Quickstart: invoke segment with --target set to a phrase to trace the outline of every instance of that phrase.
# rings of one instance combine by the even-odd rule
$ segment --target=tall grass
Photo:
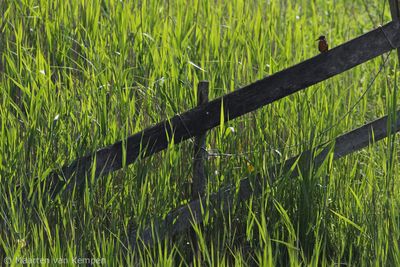
[[[156,218],[162,218],[170,210],[188,201],[187,183],[192,177],[192,142],[172,145],[167,150],[93,182],[90,176],[83,192],[75,191],[51,201],[40,183],[53,170],[104,145],[111,144],[166,118],[195,106],[197,81],[210,80],[210,100],[318,54],[315,39],[323,33],[333,48],[390,20],[389,6],[378,0],[221,1],[197,0],[144,1],[89,0],[83,1],[1,0],[0,39],[0,126],[0,259],[11,257],[14,261],[37,258],[66,259],[71,264],[74,258],[104,258],[108,265],[132,264],[165,266],[174,265],[281,265],[399,265],[399,233],[398,140],[394,135],[382,142],[335,162],[330,154],[321,168],[305,168],[296,179],[285,179],[285,173],[275,186],[266,185],[263,195],[232,207],[229,213],[207,218],[202,228],[197,228],[200,257],[193,260],[188,236],[182,235],[133,251],[126,240],[129,229],[143,227]],[[215,192],[218,188],[259,172],[266,176],[268,168],[302,151],[386,113],[394,120],[398,97],[397,58],[393,52],[378,77],[372,82],[383,63],[383,58],[378,58],[345,73],[208,132],[207,149],[220,154],[207,162],[208,192]],[[29,192],[29,201],[23,201],[22,192]]]

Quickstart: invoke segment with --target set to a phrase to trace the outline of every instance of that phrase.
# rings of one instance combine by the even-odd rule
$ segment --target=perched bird
[[[323,36],[321,36],[315,41],[319,41],[318,46],[319,51],[322,53],[327,52],[329,49],[328,43],[327,42],[325,36],[321,35]]]

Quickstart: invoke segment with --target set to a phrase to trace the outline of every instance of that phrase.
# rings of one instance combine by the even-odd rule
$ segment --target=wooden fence
[[[85,180],[85,175],[91,172],[92,165],[96,168],[94,172],[96,178],[119,169],[134,162],[139,157],[147,157],[165,149],[172,140],[176,144],[193,137],[198,137],[195,159],[200,160],[197,156],[202,142],[201,136],[211,129],[219,125],[222,111],[226,121],[234,119],[264,106],[343,72],[394,49],[400,49],[400,21],[398,0],[390,0],[393,21],[361,36],[319,55],[209,102],[206,99],[197,107],[168,119],[114,144],[100,149],[93,153],[78,159],[49,175],[47,181],[51,192],[54,197],[60,190],[82,186]],[[166,219],[140,232],[133,230],[128,234],[132,245],[139,239],[146,244],[151,244],[156,237],[161,238],[168,232],[175,234],[189,228],[191,222],[202,222],[200,207],[203,193],[201,189],[204,183],[200,181],[196,191],[200,198],[183,207],[178,208],[167,215]],[[400,121],[396,120],[389,132],[387,129],[388,117],[384,117],[337,138],[334,144],[334,155],[336,159],[367,146],[371,141],[373,135],[375,141],[384,138],[391,132],[396,132],[400,130]],[[261,187],[252,185],[265,183],[265,179],[258,176],[251,179],[241,180],[239,191],[239,200],[245,200],[252,194],[258,194]],[[235,188],[231,186],[224,188],[209,197],[213,206],[222,203],[227,208],[233,203]],[[311,152],[307,151],[282,164],[285,170],[292,165],[298,158],[309,160]],[[317,165],[325,158],[329,150],[325,145],[323,151],[314,160]],[[204,174],[196,174],[204,180]],[[123,157],[123,151],[126,151],[126,158]],[[201,173],[201,167],[196,171]]]
[[[56,193],[65,183],[69,183],[69,187],[83,184],[85,175],[89,172],[95,158],[95,178],[122,168],[124,159],[126,165],[133,163],[139,156],[146,157],[165,149],[172,140],[177,144],[185,140],[199,135],[219,125],[221,116],[221,110],[223,110],[226,121],[236,118],[329,78],[341,73],[391,50],[400,47],[400,21],[394,21],[369,32],[359,37],[317,56],[223,96],[159,123],[112,145],[100,149],[94,153],[80,158],[65,166],[60,171],[52,173],[49,177],[53,183],[52,188]],[[126,158],[123,157],[123,150],[126,150]]]
[[[246,200],[252,195],[256,196],[262,193],[266,183],[271,184],[275,182],[277,170],[282,173],[286,174],[286,177],[297,177],[299,169],[294,169],[290,174],[289,172],[295,162],[305,163],[300,165],[305,167],[310,165],[308,163],[311,158],[316,169],[323,163],[330,151],[333,152],[334,159],[338,159],[363,148],[367,147],[370,143],[378,141],[388,136],[389,133],[395,133],[400,131],[400,111],[399,109],[395,120],[389,120],[387,116],[383,117],[345,134],[338,137],[333,141],[318,147],[314,150],[322,149],[318,155],[312,155],[314,151],[306,151],[285,161],[282,165],[271,167],[268,172],[271,177],[263,178],[258,175],[250,178],[242,179],[238,189],[234,186],[228,186],[221,189],[218,192],[208,196],[208,201],[205,197],[194,200],[188,204],[168,213],[164,220],[160,221],[155,220],[152,225],[140,231],[136,229],[131,229],[129,234],[129,242],[133,248],[137,242],[147,245],[152,245],[154,241],[163,239],[168,235],[172,236],[184,232],[191,227],[193,223],[202,223],[204,219],[201,206],[208,202],[209,217],[215,216],[215,210],[220,209],[226,210],[233,206],[235,201],[241,202]],[[306,168],[301,171],[306,171]],[[390,125],[388,121],[391,121]]]

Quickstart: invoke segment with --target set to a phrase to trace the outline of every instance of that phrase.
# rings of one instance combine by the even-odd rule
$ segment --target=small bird
[[[319,51],[322,53],[324,53],[328,51],[329,49],[328,43],[327,42],[325,36],[321,35],[318,39],[315,40],[318,41],[319,41],[318,46]]]

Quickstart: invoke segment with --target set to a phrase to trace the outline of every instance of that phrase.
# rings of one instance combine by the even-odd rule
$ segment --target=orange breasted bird
[[[319,51],[322,53],[327,52],[329,49],[328,43],[327,42],[325,36],[321,35],[316,41],[319,41],[318,46]]]

